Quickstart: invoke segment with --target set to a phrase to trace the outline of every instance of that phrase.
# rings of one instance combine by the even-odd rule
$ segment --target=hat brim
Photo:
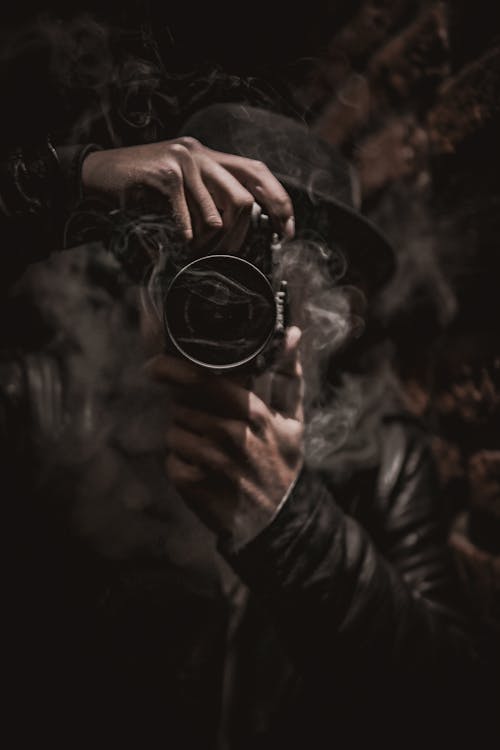
[[[193,136],[212,149],[264,161],[289,194],[294,205],[296,225],[296,237],[315,239],[342,251],[347,260],[346,282],[360,286],[369,295],[373,294],[391,279],[395,269],[395,255],[391,244],[378,227],[345,201],[351,199],[350,181],[347,177],[349,166],[337,151],[302,124],[269,111],[232,104],[216,104],[194,113],[182,129],[180,134]],[[316,177],[316,172],[332,172],[336,169],[340,176],[337,189],[322,190],[322,179],[310,179],[308,174],[295,175],[292,168],[287,175],[288,163],[296,157]],[[319,228],[315,226],[315,215],[320,210],[323,218]],[[279,143],[276,149],[273,144],[266,146],[266,142],[275,139],[278,132]],[[324,214],[328,217],[325,227]]]
[[[376,225],[347,205],[331,197],[306,189],[286,176],[274,172],[276,177],[288,191],[295,209],[296,219],[296,238],[316,239],[328,245],[334,245],[344,253],[347,261],[346,275],[344,281],[362,287],[367,294],[372,295],[389,281],[395,270],[395,257],[392,245]],[[323,207],[328,217],[328,232],[317,233],[312,218],[317,207]]]

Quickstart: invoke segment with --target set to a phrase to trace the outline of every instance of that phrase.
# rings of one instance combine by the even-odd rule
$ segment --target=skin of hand
[[[194,247],[200,247],[214,239],[216,249],[225,252],[239,250],[248,230],[253,203],[257,202],[270,217],[277,232],[286,240],[294,237],[294,215],[291,200],[282,185],[262,162],[209,149],[192,137],[182,137],[173,140],[122,148],[91,152],[85,159],[82,166],[82,186],[85,195],[97,195],[108,198],[115,204],[132,206],[136,204],[158,212],[172,213],[187,242],[192,240]]]
[[[303,464],[303,380],[298,348],[301,332],[297,327],[288,328],[281,355],[271,371],[249,382],[241,376],[223,376],[211,373],[177,357],[161,354],[148,361],[146,368],[152,379],[172,386],[176,397],[165,439],[167,448],[166,469],[168,477],[188,504],[214,532],[226,535],[245,533],[245,524],[259,524],[263,527],[273,516],[280,502],[297,476]]]

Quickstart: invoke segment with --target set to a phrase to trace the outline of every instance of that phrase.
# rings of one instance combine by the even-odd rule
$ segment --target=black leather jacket
[[[395,743],[411,722],[417,735],[447,727],[448,741],[459,724],[460,708],[476,663],[473,640],[467,626],[446,545],[445,528],[440,514],[435,471],[425,433],[417,421],[402,413],[385,416],[379,430],[384,452],[379,468],[338,487],[330,477],[304,471],[288,503],[271,526],[229,561],[275,621],[281,639],[299,666],[300,680],[295,712],[290,710],[273,742],[278,743],[287,735],[287,746],[331,747],[332,738],[353,742],[376,737]]]

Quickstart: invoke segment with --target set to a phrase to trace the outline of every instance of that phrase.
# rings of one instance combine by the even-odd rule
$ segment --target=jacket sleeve
[[[264,600],[289,648],[303,667],[314,672],[340,672],[355,681],[357,675],[377,672],[415,674],[439,670],[452,671],[475,659],[475,653],[457,602],[454,577],[436,504],[433,463],[426,442],[415,432],[408,441],[404,430],[385,442],[386,457],[367,528],[343,510],[320,477],[307,470],[303,471],[288,501],[270,526],[238,553],[228,556],[233,567],[254,593]]]
[[[2,253],[2,282],[4,290],[20,275],[30,263],[38,261],[64,246],[64,228],[66,220],[81,196],[81,166],[86,155],[99,147],[93,144],[64,146],[55,148],[48,142],[28,147],[15,147],[3,150],[0,160],[0,241]]]

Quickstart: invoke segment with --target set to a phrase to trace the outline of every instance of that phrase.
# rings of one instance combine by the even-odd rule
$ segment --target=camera
[[[239,254],[205,253],[181,267],[167,259],[160,281],[162,313],[167,350],[176,352],[199,366],[218,372],[233,370],[262,371],[270,365],[278,349],[288,322],[286,281],[277,278],[276,253],[280,247],[277,235],[272,230],[269,219],[255,203],[249,230]]]
[[[166,350],[175,352],[196,364],[216,372],[234,370],[257,372],[264,370],[271,364],[283,338],[288,322],[288,310],[286,282],[280,278],[278,259],[281,246],[268,218],[254,202],[248,233],[236,254],[219,252],[206,247],[200,256],[193,257],[191,250],[179,236],[178,229],[169,217],[117,211],[111,213],[109,247],[130,280],[147,286],[154,306],[163,323]]]

